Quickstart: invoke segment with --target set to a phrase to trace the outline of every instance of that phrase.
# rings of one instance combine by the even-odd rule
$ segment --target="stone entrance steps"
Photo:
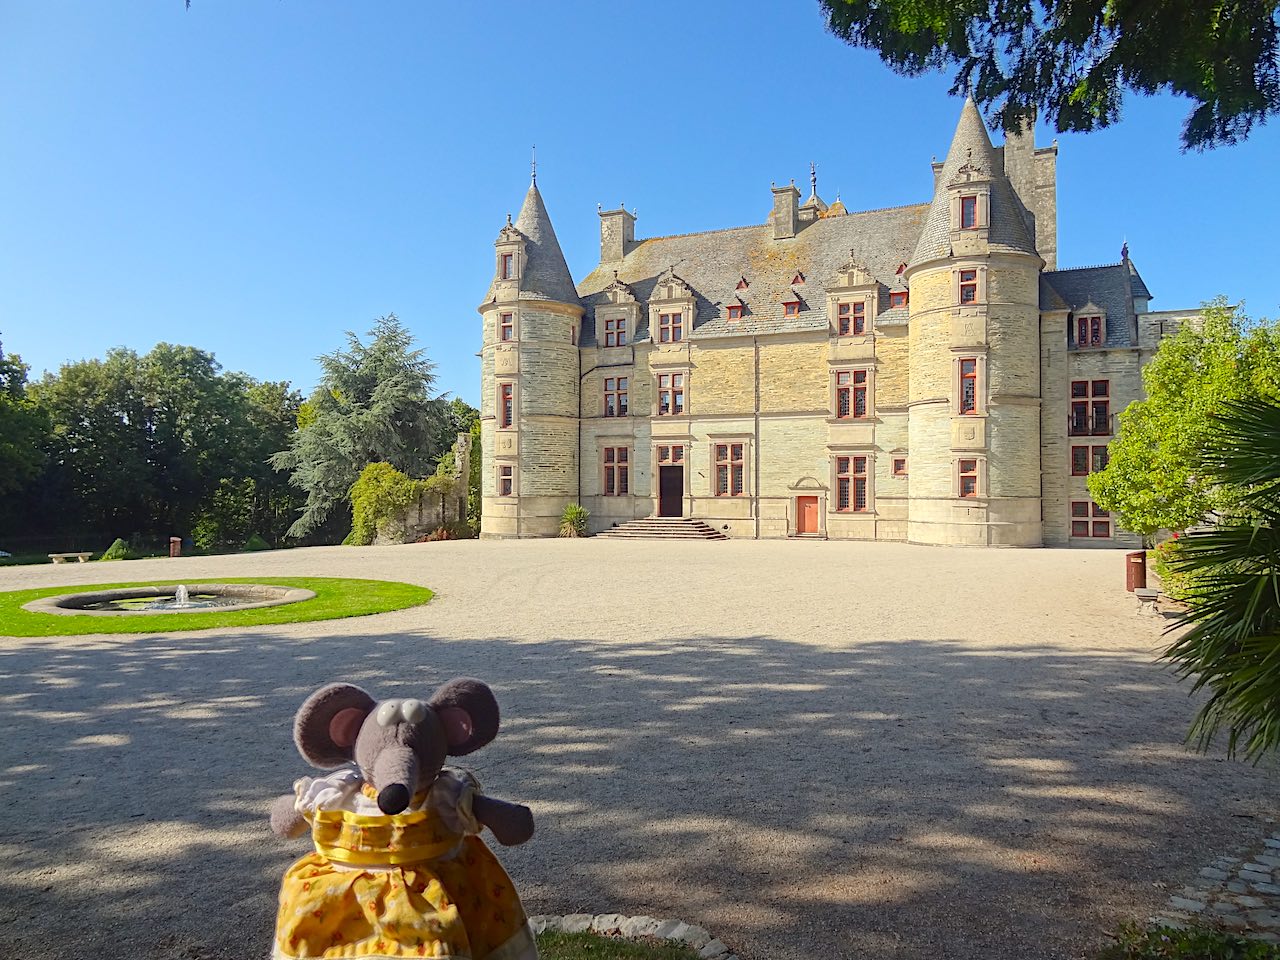
[[[728,536],[700,520],[689,518],[667,518],[651,517],[622,523],[595,535],[599,537],[622,539],[675,539],[698,540],[729,540]]]

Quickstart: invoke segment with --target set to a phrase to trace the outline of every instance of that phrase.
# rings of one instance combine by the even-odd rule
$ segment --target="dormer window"
[[[837,307],[837,325],[838,335],[859,335],[865,333],[865,303],[860,301],[855,303],[840,303]]]
[[[683,312],[665,313],[659,315],[659,342],[664,343],[673,343],[682,341],[683,323]]]
[[[1103,345],[1105,340],[1105,328],[1102,317],[1097,315],[1077,316],[1077,335],[1076,342],[1078,347],[1098,347]]]
[[[605,320],[605,347],[624,346],[627,341],[626,318],[611,318]]]
[[[515,278],[514,258],[514,254],[507,253],[501,255],[500,273],[501,279],[506,280]]]
[[[907,307],[909,302],[908,291],[895,291],[890,293],[890,308]]]
[[[977,195],[961,196],[960,205],[960,223],[961,229],[976,229],[978,224],[977,221]]]
[[[732,321],[741,319],[743,315],[743,306],[740,304],[732,304],[727,307],[727,319]]]
[[[784,301],[784,317],[793,317],[798,316],[800,304],[798,300]]]
[[[737,290],[747,289],[749,287],[749,283],[745,277],[741,277],[739,281],[736,286]]]
[[[803,274],[801,272],[797,272],[791,281],[791,285],[799,285],[805,283],[805,279]]]

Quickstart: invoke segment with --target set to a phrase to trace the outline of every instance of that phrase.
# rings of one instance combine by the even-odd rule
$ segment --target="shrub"
[[[564,510],[561,521],[559,533],[560,537],[582,537],[586,535],[587,523],[589,516],[589,512],[579,504],[568,504]]]
[[[132,555],[128,543],[121,538],[117,538],[111,545],[98,559],[102,561],[124,560],[131,559]]]
[[[408,507],[427,489],[426,482],[412,479],[385,462],[369,463],[350,489],[353,517],[352,531],[343,542],[349,545],[368,545],[373,543],[380,525]]]
[[[249,537],[242,547],[242,551],[249,552],[268,550],[272,547],[259,535],[255,533]]]
[[[1180,929],[1165,927],[1146,929],[1136,926],[1126,926],[1116,936],[1117,943],[1103,950],[1098,956],[1098,960],[1280,960],[1280,949],[1270,944],[1247,940],[1231,934],[1207,928]]]
[[[419,538],[417,542],[423,543],[428,542],[433,542],[456,539],[449,529],[444,526],[436,528],[434,531]]]

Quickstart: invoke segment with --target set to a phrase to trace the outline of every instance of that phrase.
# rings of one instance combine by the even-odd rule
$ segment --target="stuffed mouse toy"
[[[495,739],[499,725],[499,708],[489,687],[476,679],[455,679],[438,689],[430,700],[391,699],[378,702],[358,686],[332,683],[311,695],[296,714],[293,739],[307,762],[332,773],[296,780],[293,794],[278,798],[271,809],[271,829],[281,837],[297,837],[310,828],[315,850],[289,867],[282,883],[273,954],[274,960],[341,957],[375,960],[427,957],[466,960],[537,960],[536,944],[520,900],[507,874],[478,835],[486,826],[503,846],[525,843],[534,831],[530,809],[483,795],[471,773],[444,767],[446,756],[466,755]]]

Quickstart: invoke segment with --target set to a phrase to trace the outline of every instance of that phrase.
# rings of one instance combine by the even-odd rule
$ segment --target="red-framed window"
[[[1096,538],[1110,538],[1112,534],[1111,521],[1109,511],[1103,510],[1094,502],[1091,506],[1092,518],[1090,536]]]
[[[501,278],[505,280],[514,278],[514,254],[501,254]]]
[[[977,358],[962,358],[960,362],[960,380],[959,413],[972,415],[977,413],[977,398],[978,394],[977,375]]]
[[[741,443],[715,444],[715,485],[714,492],[716,496],[742,496],[745,491],[744,449],[745,445]]]
[[[1072,446],[1071,451],[1071,474],[1074,476],[1080,476],[1087,475],[1089,471],[1089,448],[1086,446]]]
[[[895,291],[890,293],[890,307],[892,308],[908,306],[909,300],[908,292],[904,291]]]
[[[972,196],[962,196],[960,202],[960,225],[962,229],[975,229],[977,226],[977,195]]]
[[[978,286],[976,269],[959,271],[959,302],[963,305],[977,302],[977,292]]]
[[[659,314],[659,340],[663,343],[680,342],[683,337],[683,312]]]
[[[515,489],[515,465],[499,464],[497,469],[498,479],[497,477],[498,493],[499,496],[513,496]]]
[[[658,379],[658,415],[663,416],[684,414],[684,374],[659,374]]]
[[[853,370],[851,371],[840,371],[836,372],[836,418],[862,418],[868,416],[867,393],[867,370]]]
[[[960,459],[959,464],[959,496],[963,498],[973,498],[978,496],[978,461],[974,459]]]
[[[514,423],[514,384],[509,382],[499,384],[499,427],[504,428],[511,428]]]
[[[840,303],[837,307],[838,335],[844,335],[853,334],[857,335],[865,333],[865,302],[856,302],[854,303]]]
[[[605,496],[621,496],[629,494],[629,447],[607,447],[602,450],[604,478],[603,492]]]
[[[1091,459],[1090,472],[1099,472],[1106,469],[1109,463],[1109,451],[1107,445],[1096,445],[1091,448]]]
[[[863,456],[836,457],[836,511],[841,512],[859,512],[866,511],[868,507],[867,486],[868,481],[867,470],[867,458]]]
[[[1112,522],[1109,512],[1089,501],[1072,501],[1070,505],[1071,511],[1071,536],[1082,538],[1112,538]]]
[[[618,377],[616,378],[605,378],[604,385],[604,417],[624,417],[628,415],[628,377]]]
[[[892,462],[892,474],[895,476],[908,476],[907,458],[894,458]]]
[[[500,340],[505,341],[510,341],[514,339],[514,329],[515,331],[514,316],[512,313],[504,313],[500,315]]]
[[[742,318],[743,314],[743,306],[740,304],[732,304],[727,307],[727,318],[730,320],[738,320]]]
[[[1071,382],[1071,408],[1069,422],[1069,436],[1101,436],[1110,435],[1111,429],[1109,406],[1109,380],[1099,380]]]
[[[784,301],[784,317],[791,317],[798,316],[799,308],[799,301]]]
[[[1089,537],[1089,501],[1072,501],[1070,506],[1071,512],[1071,537]]]
[[[1077,346],[1083,347],[1088,346],[1102,346],[1104,339],[1103,318],[1099,316],[1079,316],[1077,320],[1077,335],[1076,340]]]
[[[658,462],[661,464],[679,464],[684,462],[684,445],[662,445],[657,448],[658,456]]]
[[[605,347],[624,346],[627,341],[627,323],[625,318],[610,318],[605,320]]]

